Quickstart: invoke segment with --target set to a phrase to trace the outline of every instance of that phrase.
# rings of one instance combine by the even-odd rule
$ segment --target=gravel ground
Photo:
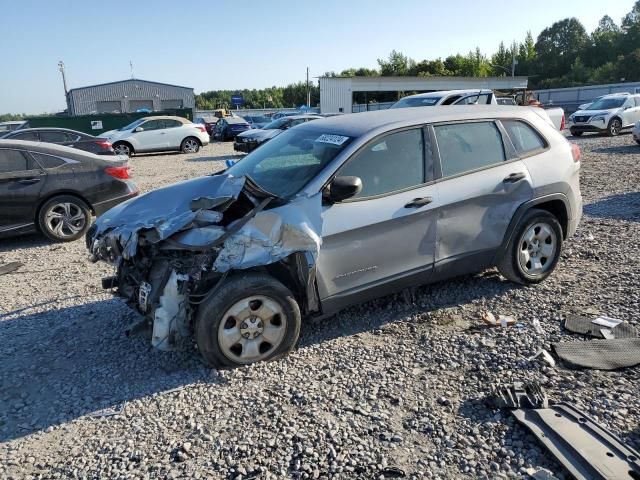
[[[99,278],[110,273],[108,265],[88,263],[83,242],[53,244],[36,235],[0,241],[0,263],[19,260],[25,264],[18,272],[0,278],[0,478],[231,478],[235,479],[300,478],[384,478],[385,467],[399,467],[411,478],[520,478],[526,467],[549,468],[565,479],[565,474],[541,445],[508,415],[487,409],[482,401],[493,384],[520,379],[541,382],[552,399],[572,401],[633,446],[640,449],[640,368],[608,372],[554,368],[528,357],[552,342],[579,338],[561,331],[560,319],[566,313],[607,314],[640,326],[640,264],[637,247],[640,230],[640,149],[627,134],[615,139],[588,137],[573,139],[583,150],[582,187],[586,212],[576,236],[567,244],[556,272],[543,284],[530,289],[506,283],[494,270],[408,291],[354,307],[328,319],[304,324],[298,349],[281,361],[215,372],[202,366],[197,352],[163,353],[152,349],[144,336],[125,337],[124,330],[137,318],[120,300],[102,292]],[[196,155],[157,155],[132,158],[134,175],[143,191],[222,168],[223,159],[233,155],[231,144],[212,144]],[[481,328],[481,311],[516,315],[521,325],[502,329]],[[529,322],[538,318],[545,332],[538,335]]]

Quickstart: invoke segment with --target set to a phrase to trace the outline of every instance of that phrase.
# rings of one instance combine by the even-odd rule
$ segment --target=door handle
[[[514,183],[526,178],[526,174],[522,172],[518,172],[516,173],[512,173],[503,179],[503,182],[508,183]]]
[[[420,198],[416,198],[404,205],[404,208],[419,208],[423,206],[427,205],[433,202],[433,198],[431,197],[418,197]]]
[[[34,184],[40,181],[40,178],[29,178],[25,179],[17,180],[17,184],[18,183],[25,185],[29,185]]]

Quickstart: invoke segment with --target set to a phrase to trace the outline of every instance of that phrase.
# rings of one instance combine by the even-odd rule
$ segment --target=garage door
[[[153,111],[153,101],[151,100],[130,100],[129,105],[130,109],[129,107],[130,112],[134,112],[140,109],[147,109],[151,111]]]
[[[97,113],[121,113],[121,101],[96,101],[96,109]]]
[[[183,101],[181,100],[162,100],[161,102],[161,106],[163,110],[170,109],[179,109],[183,108]]]

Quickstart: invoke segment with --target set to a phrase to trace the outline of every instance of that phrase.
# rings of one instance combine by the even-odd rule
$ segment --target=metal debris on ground
[[[548,408],[548,399],[544,390],[536,383],[514,382],[507,386],[500,385],[494,389],[492,393],[487,399],[485,403],[491,408],[507,409],[528,408]]]
[[[124,403],[113,406],[105,408],[92,412],[88,416],[92,417],[101,418],[112,416],[120,414],[124,411]]]
[[[516,324],[516,320],[514,316],[498,315],[497,317],[491,312],[487,311],[482,314],[482,319],[487,325],[494,326],[498,326],[505,327],[510,326]]]
[[[594,320],[586,316],[568,314],[564,322],[564,328],[568,331],[601,339],[619,338],[637,338],[638,335],[636,330],[631,324],[614,319],[607,317],[599,317]],[[617,320],[616,322],[612,322],[611,320]]]
[[[603,370],[612,370],[630,367],[640,364],[640,338],[621,338],[623,339],[585,341],[554,343],[552,347],[558,357],[565,362],[573,366]]]
[[[616,327],[618,324],[622,323],[622,320],[617,319],[605,316],[601,316],[592,321],[593,324],[602,326],[610,329]]]
[[[531,323],[533,328],[536,333],[541,335],[544,334],[544,331],[540,322],[537,318],[534,318]]]
[[[0,275],[8,274],[13,272],[17,270],[24,265],[23,263],[19,262],[11,262],[4,264],[0,265]]]

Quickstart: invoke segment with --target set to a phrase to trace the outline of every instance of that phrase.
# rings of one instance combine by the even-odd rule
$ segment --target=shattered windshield
[[[322,131],[296,128],[287,131],[279,135],[248,155],[243,159],[228,169],[226,172],[236,177],[248,176],[263,189],[282,198],[287,198],[298,192],[346,147],[352,139],[346,136],[329,134]]]

